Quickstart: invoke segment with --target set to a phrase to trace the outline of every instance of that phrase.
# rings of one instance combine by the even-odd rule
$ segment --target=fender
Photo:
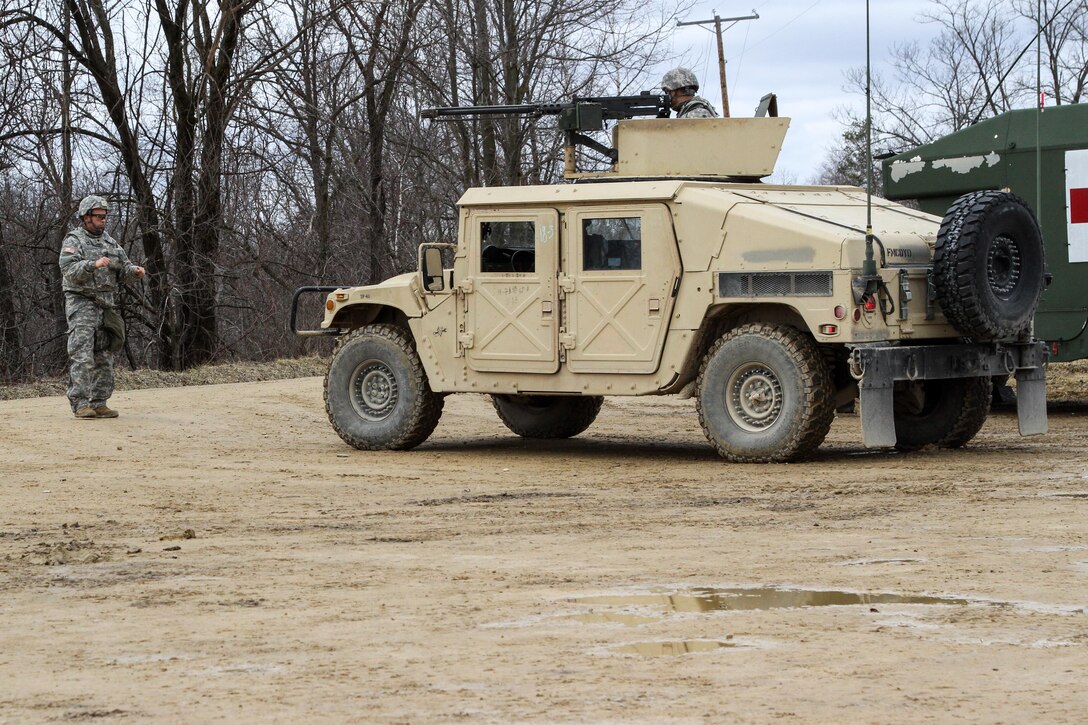
[[[418,284],[418,273],[407,273],[389,279],[377,285],[372,285],[339,289],[329,294],[327,298],[324,318],[320,328],[350,330],[370,323],[380,318],[385,310],[393,310],[410,319],[422,317],[424,307]]]

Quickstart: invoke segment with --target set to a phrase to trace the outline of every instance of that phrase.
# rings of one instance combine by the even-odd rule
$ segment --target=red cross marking
[[[1076,189],[1070,189],[1070,217],[1071,223],[1088,223],[1088,188],[1080,188]]]

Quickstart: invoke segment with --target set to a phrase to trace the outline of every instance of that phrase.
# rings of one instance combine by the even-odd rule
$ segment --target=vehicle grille
[[[832,272],[756,272],[754,273],[719,273],[719,296],[724,297],[762,297],[785,296],[831,296],[833,292]]]

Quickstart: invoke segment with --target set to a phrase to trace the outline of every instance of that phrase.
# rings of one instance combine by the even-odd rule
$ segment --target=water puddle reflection
[[[624,645],[613,648],[611,652],[647,656],[654,656],[667,655],[674,656],[697,652],[713,651],[725,648],[736,648],[737,644],[730,642],[703,640],[682,641],[643,642]]]
[[[586,623],[601,624],[622,624],[628,626],[636,626],[661,621],[655,617],[622,613],[602,612],[593,612],[585,614],[573,615],[566,618]]]
[[[690,590],[686,593],[654,593],[623,595],[604,595],[572,598],[571,602],[590,605],[662,607],[669,611],[682,612],[736,611],[768,610],[772,609],[885,604],[955,605],[964,606],[970,604],[969,600],[960,598],[842,591],[820,591],[768,588],[707,588]]]
[[[862,559],[846,561],[839,563],[840,566],[861,566],[891,564],[900,564],[919,563],[924,560],[917,558],[886,558],[884,559]]]

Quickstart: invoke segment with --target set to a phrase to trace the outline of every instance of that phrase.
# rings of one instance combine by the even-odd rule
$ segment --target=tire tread
[[[391,324],[371,324],[357,329],[339,338],[333,360],[340,351],[354,340],[367,336],[379,337],[396,346],[404,353],[409,361],[409,383],[419,390],[414,408],[407,413],[412,423],[392,439],[378,444],[364,437],[355,435],[340,426],[333,414],[330,402],[329,372],[326,372],[324,384],[324,398],[327,414],[334,429],[345,442],[360,450],[407,450],[418,446],[432,434],[440,419],[444,404],[444,396],[435,393],[431,390],[427,376],[418,355],[412,337],[401,328]]]

